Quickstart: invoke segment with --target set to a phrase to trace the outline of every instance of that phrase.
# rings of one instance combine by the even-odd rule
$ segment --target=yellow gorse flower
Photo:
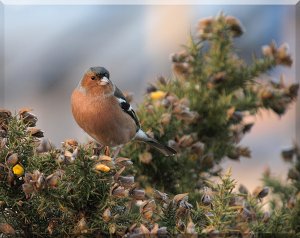
[[[14,174],[18,176],[19,177],[23,175],[24,173],[24,169],[20,164],[16,164],[12,169]]]
[[[103,164],[99,163],[95,165],[95,169],[98,171],[105,172],[109,172],[110,170],[111,169],[107,166]]]
[[[150,94],[150,98],[154,100],[159,100],[165,97],[166,94],[167,93],[159,90],[158,91],[152,92]]]

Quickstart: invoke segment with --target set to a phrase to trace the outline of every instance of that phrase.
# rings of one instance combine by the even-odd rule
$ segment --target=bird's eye
[[[95,76],[91,76],[91,79],[94,80],[97,78]]]

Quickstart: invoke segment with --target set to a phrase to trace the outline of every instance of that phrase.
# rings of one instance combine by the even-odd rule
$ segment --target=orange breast
[[[133,119],[126,113],[121,109],[117,100],[114,96],[106,97],[108,98],[98,97],[98,98],[89,96],[77,90],[76,89],[73,93],[71,98],[72,110],[73,115],[76,121],[81,128],[99,143],[102,145],[113,146],[124,144],[128,142],[135,136],[136,130],[136,125]]]

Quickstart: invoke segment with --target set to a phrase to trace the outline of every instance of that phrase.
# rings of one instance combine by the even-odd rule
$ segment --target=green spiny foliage
[[[179,155],[174,158],[165,158],[160,154],[145,146],[130,145],[125,148],[124,155],[130,154],[136,165],[135,170],[138,179],[144,187],[150,185],[162,190],[173,194],[185,192],[193,192],[204,179],[203,172],[208,172],[213,175],[220,172],[215,165],[219,164],[222,159],[226,157],[237,161],[241,157],[250,157],[250,149],[238,144],[243,136],[250,131],[253,124],[245,121],[248,116],[255,116],[261,109],[270,109],[279,115],[283,115],[288,106],[297,96],[298,84],[286,86],[282,77],[279,82],[270,81],[264,74],[278,65],[290,66],[292,62],[285,44],[278,48],[274,42],[262,48],[262,57],[254,57],[251,63],[247,64],[238,54],[234,46],[234,38],[242,35],[243,29],[240,22],[236,18],[222,14],[214,18],[209,18],[201,20],[198,27],[199,37],[192,38],[183,51],[172,56],[173,68],[175,75],[172,79],[159,78],[155,85],[151,85],[143,103],[139,105],[138,113],[143,129],[149,129],[148,132],[176,149]]]
[[[281,154],[283,160],[291,165],[288,174],[287,181],[285,182],[275,177],[270,176],[270,171],[264,172],[263,180],[264,184],[272,189],[273,196],[270,202],[271,211],[269,211],[275,215],[273,216],[278,216],[278,221],[269,229],[273,232],[278,231],[284,232],[282,231],[294,230],[298,235],[300,231],[300,221],[299,217],[300,205],[299,201],[300,191],[300,185],[299,181],[300,175],[300,155],[299,148],[296,143],[293,147],[283,150]]]
[[[2,128],[0,161],[1,171],[0,191],[1,211],[0,223],[5,222],[15,229],[14,234],[31,237],[33,235],[45,237],[51,235],[56,236],[62,234],[66,235],[122,233],[140,217],[138,210],[134,211],[134,202],[131,209],[129,201],[133,200],[139,191],[139,200],[144,198],[144,191],[131,186],[135,183],[132,176],[123,176],[124,167],[131,164],[129,159],[123,158],[117,163],[112,162],[109,152],[99,155],[93,143],[81,147],[75,140],[66,140],[61,149],[54,149],[48,144],[46,150],[41,147],[42,143],[38,137],[42,137],[42,133],[39,129],[27,126],[26,119],[30,117],[36,121],[36,117],[27,110],[21,110],[15,117],[7,110],[1,110],[1,128]],[[0,227],[5,234],[6,229]],[[34,122],[31,126],[36,126]]]
[[[132,166],[132,162],[127,158],[119,157],[112,161],[108,147],[102,152],[93,142],[81,146],[74,140],[66,140],[61,147],[56,149],[40,139],[42,135],[41,131],[25,123],[24,114],[36,119],[28,110],[21,110],[17,115],[13,116],[7,110],[1,110],[1,151],[0,164],[1,168],[0,187],[0,231],[8,236],[15,235],[28,237],[85,236],[101,236],[110,234],[120,237],[126,235],[130,237],[149,235],[159,235],[163,237],[170,235],[189,235],[206,234],[233,237],[244,235],[270,233],[299,234],[299,198],[296,182],[286,185],[275,180],[265,174],[264,180],[268,187],[259,187],[253,194],[249,193],[245,187],[240,187],[238,193],[235,189],[236,182],[231,178],[231,170],[220,176],[218,181],[206,180],[192,195],[193,200],[189,202],[189,193],[178,194],[172,197],[161,191],[148,189],[147,195],[143,189],[138,188],[133,176],[128,175],[128,167]],[[268,196],[269,188],[273,188],[273,193],[280,196],[273,196],[270,203],[270,211],[265,211],[264,197]],[[19,144],[16,140],[24,142]]]
[[[293,164],[288,174],[290,181],[287,185],[265,174],[264,179],[265,187],[258,187],[252,195],[243,185],[235,192],[235,182],[231,177],[230,170],[222,175],[222,168],[217,166],[223,158],[227,157],[234,160],[250,156],[249,148],[238,145],[244,134],[250,131],[253,124],[244,122],[247,115],[256,115],[260,109],[270,109],[279,115],[283,114],[289,105],[297,96],[298,84],[286,86],[282,77],[279,82],[269,81],[263,74],[279,65],[291,66],[292,61],[285,45],[279,47],[273,42],[262,50],[263,55],[247,64],[238,56],[234,47],[234,38],[242,35],[243,29],[240,23],[235,17],[221,15],[214,18],[203,19],[199,23],[199,36],[190,40],[184,51],[172,56],[174,76],[170,81],[162,78],[149,88],[143,103],[139,107],[138,113],[144,129],[151,128],[148,132],[176,149],[179,154],[173,158],[166,158],[144,145],[131,144],[125,147],[122,153],[130,158],[120,157],[112,159],[108,148],[101,150],[93,142],[81,146],[74,140],[66,140],[60,148],[55,148],[42,138],[44,133],[35,127],[37,119],[28,109],[24,109],[14,116],[8,110],[0,110],[0,226],[1,236],[44,237],[54,236],[79,237],[85,236],[98,237],[108,235],[134,237],[157,235],[163,237],[180,234],[184,236],[201,234],[228,237],[259,235],[263,233],[285,233],[291,235],[300,235],[299,175],[300,171],[298,146],[283,152],[282,156]],[[269,193],[269,187],[273,192],[268,211],[264,199]],[[219,181],[212,180],[212,175],[219,175]],[[137,183],[131,174],[136,174]]]
[[[240,206],[234,206],[230,205],[231,200],[234,199],[233,190],[235,186],[234,180],[230,179],[231,173],[230,169],[221,179],[221,183],[214,186],[211,184],[216,193],[212,202],[211,218],[209,219],[210,225],[219,231],[226,233],[230,232],[230,227],[234,224],[230,224],[235,222],[238,212],[238,209],[240,209]]]

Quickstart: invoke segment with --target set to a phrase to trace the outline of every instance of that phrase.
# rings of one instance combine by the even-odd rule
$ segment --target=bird
[[[84,74],[78,85],[74,90],[71,96],[71,105],[73,117],[79,126],[91,137],[102,146],[117,147],[117,146],[121,147],[125,144],[131,141],[140,141],[145,143],[158,150],[166,156],[172,156],[177,153],[174,149],[159,142],[150,136],[142,130],[139,120],[135,112],[120,89],[110,80],[110,73],[105,67],[90,67]]]

